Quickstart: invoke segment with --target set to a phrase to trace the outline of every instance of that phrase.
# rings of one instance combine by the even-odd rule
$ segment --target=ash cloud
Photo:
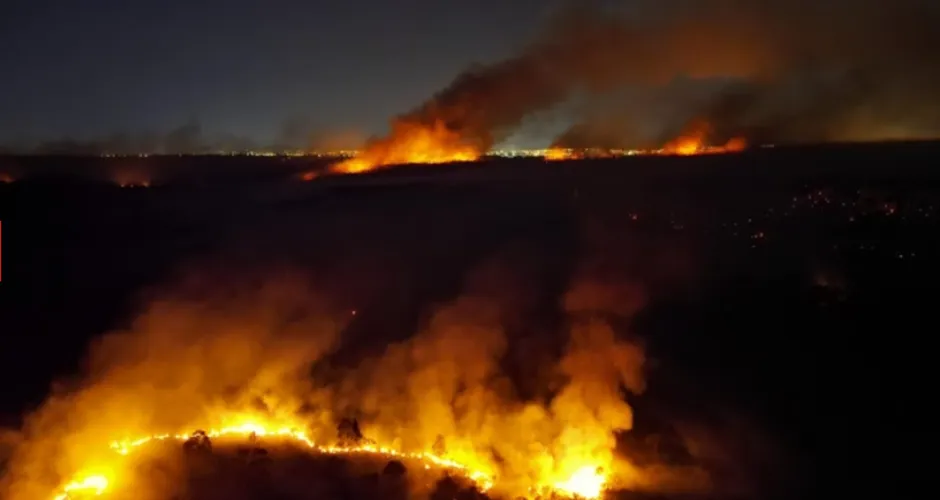
[[[421,106],[395,119],[396,123],[445,124],[467,144],[485,151],[503,139],[533,113],[550,109],[581,92],[596,103],[574,117],[574,125],[555,142],[576,146],[655,141],[700,120],[710,122],[716,136],[744,136],[760,142],[863,140],[930,136],[940,131],[936,108],[940,92],[940,64],[934,55],[940,36],[935,28],[940,19],[940,7],[926,0],[878,0],[817,2],[770,0],[638,1],[601,9],[598,2],[581,2],[564,6],[549,21],[540,36],[516,56],[494,64],[472,67]],[[655,101],[664,105],[655,112],[636,108],[636,100]],[[629,100],[611,97],[627,87],[634,95]],[[650,121],[662,122],[658,130],[646,131]]]

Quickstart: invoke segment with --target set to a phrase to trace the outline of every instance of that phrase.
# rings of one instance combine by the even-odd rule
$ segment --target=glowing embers
[[[298,176],[300,180],[307,182],[317,179],[321,175],[317,172],[313,171],[307,171],[302,173]]]

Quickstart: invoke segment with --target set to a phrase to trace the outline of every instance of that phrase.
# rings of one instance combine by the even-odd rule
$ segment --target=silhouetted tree
[[[343,418],[337,426],[338,439],[341,446],[357,446],[364,440],[358,422],[355,418]]]
[[[203,454],[212,452],[212,446],[211,441],[205,431],[201,430],[197,430],[183,443],[183,449],[188,453],[199,453]]]
[[[459,484],[450,475],[446,475],[437,482],[430,495],[430,500],[454,500],[460,489]]]

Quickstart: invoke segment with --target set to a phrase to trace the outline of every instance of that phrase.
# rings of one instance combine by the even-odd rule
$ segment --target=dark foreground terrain
[[[271,273],[301,271],[327,290],[332,300],[356,314],[344,333],[364,352],[417,331],[429,307],[454,299],[469,273],[494,259],[519,272],[516,284],[533,291],[518,305],[526,321],[510,332],[522,340],[507,353],[507,370],[520,380],[519,394],[526,395],[525,374],[535,369],[540,332],[556,329],[558,302],[574,272],[586,264],[599,279],[630,282],[642,288],[643,305],[624,329],[643,340],[649,361],[646,393],[633,399],[635,428],[620,439],[637,461],[703,462],[720,484],[748,485],[734,495],[759,498],[822,498],[824,487],[836,486],[839,496],[872,489],[873,473],[922,427],[917,418],[895,426],[887,418],[910,414],[930,355],[915,347],[918,339],[932,334],[940,239],[940,146],[932,143],[755,151],[741,155],[687,158],[641,158],[554,163],[533,160],[494,160],[484,164],[412,168],[372,175],[298,181],[298,174],[323,165],[304,159],[155,158],[137,159],[5,158],[0,167],[18,180],[0,186],[3,265],[0,287],[0,380],[5,380],[1,412],[8,427],[19,427],[21,415],[42,401],[52,381],[79,371],[85,346],[97,335],[126,326],[153,291],[179,280],[202,280],[220,286],[262,279]],[[702,456],[675,427],[702,427],[723,453]],[[113,172],[129,170],[150,187],[119,187]],[[337,363],[358,358],[359,352],[339,352]]]

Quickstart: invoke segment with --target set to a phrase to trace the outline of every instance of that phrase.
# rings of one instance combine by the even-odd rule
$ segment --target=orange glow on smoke
[[[476,161],[482,154],[479,149],[466,143],[459,134],[447,128],[443,122],[439,120],[430,125],[400,121],[394,123],[392,132],[388,137],[372,141],[356,156],[331,166],[331,172],[349,174],[366,172],[393,165],[416,164],[429,164]]]
[[[616,453],[617,433],[632,428],[632,409],[622,393],[625,386],[635,395],[643,390],[643,348],[618,338],[612,326],[600,319],[578,319],[571,324],[567,346],[555,369],[567,381],[549,401],[523,401],[506,392],[499,362],[509,344],[498,313],[501,302],[469,296],[438,308],[421,331],[389,346],[380,357],[363,361],[353,371],[337,370],[329,384],[309,377],[309,364],[328,357],[342,342],[340,335],[353,312],[319,307],[320,297],[308,284],[277,277],[259,290],[251,288],[229,297],[198,299],[186,294],[157,301],[135,320],[130,331],[111,332],[95,342],[87,361],[93,373],[81,387],[54,395],[32,415],[5,473],[0,495],[9,500],[80,500],[131,496],[145,500],[173,494],[179,485],[168,475],[154,477],[138,467],[155,458],[170,465],[172,473],[186,473],[186,461],[173,454],[159,456],[166,446],[179,446],[201,428],[221,449],[257,436],[276,449],[380,459],[400,458],[434,474],[449,472],[500,498],[571,497],[595,498],[612,488],[655,488],[657,478]],[[642,298],[600,286],[579,286],[566,296],[565,307],[573,313],[613,308],[608,301],[639,303]],[[357,408],[367,415],[358,421],[364,439],[351,444],[336,424]],[[308,308],[284,331],[283,317],[297,312],[298,303]]]
[[[747,141],[742,137],[735,137],[727,141],[723,147],[726,152],[739,152],[745,150],[747,147]]]

